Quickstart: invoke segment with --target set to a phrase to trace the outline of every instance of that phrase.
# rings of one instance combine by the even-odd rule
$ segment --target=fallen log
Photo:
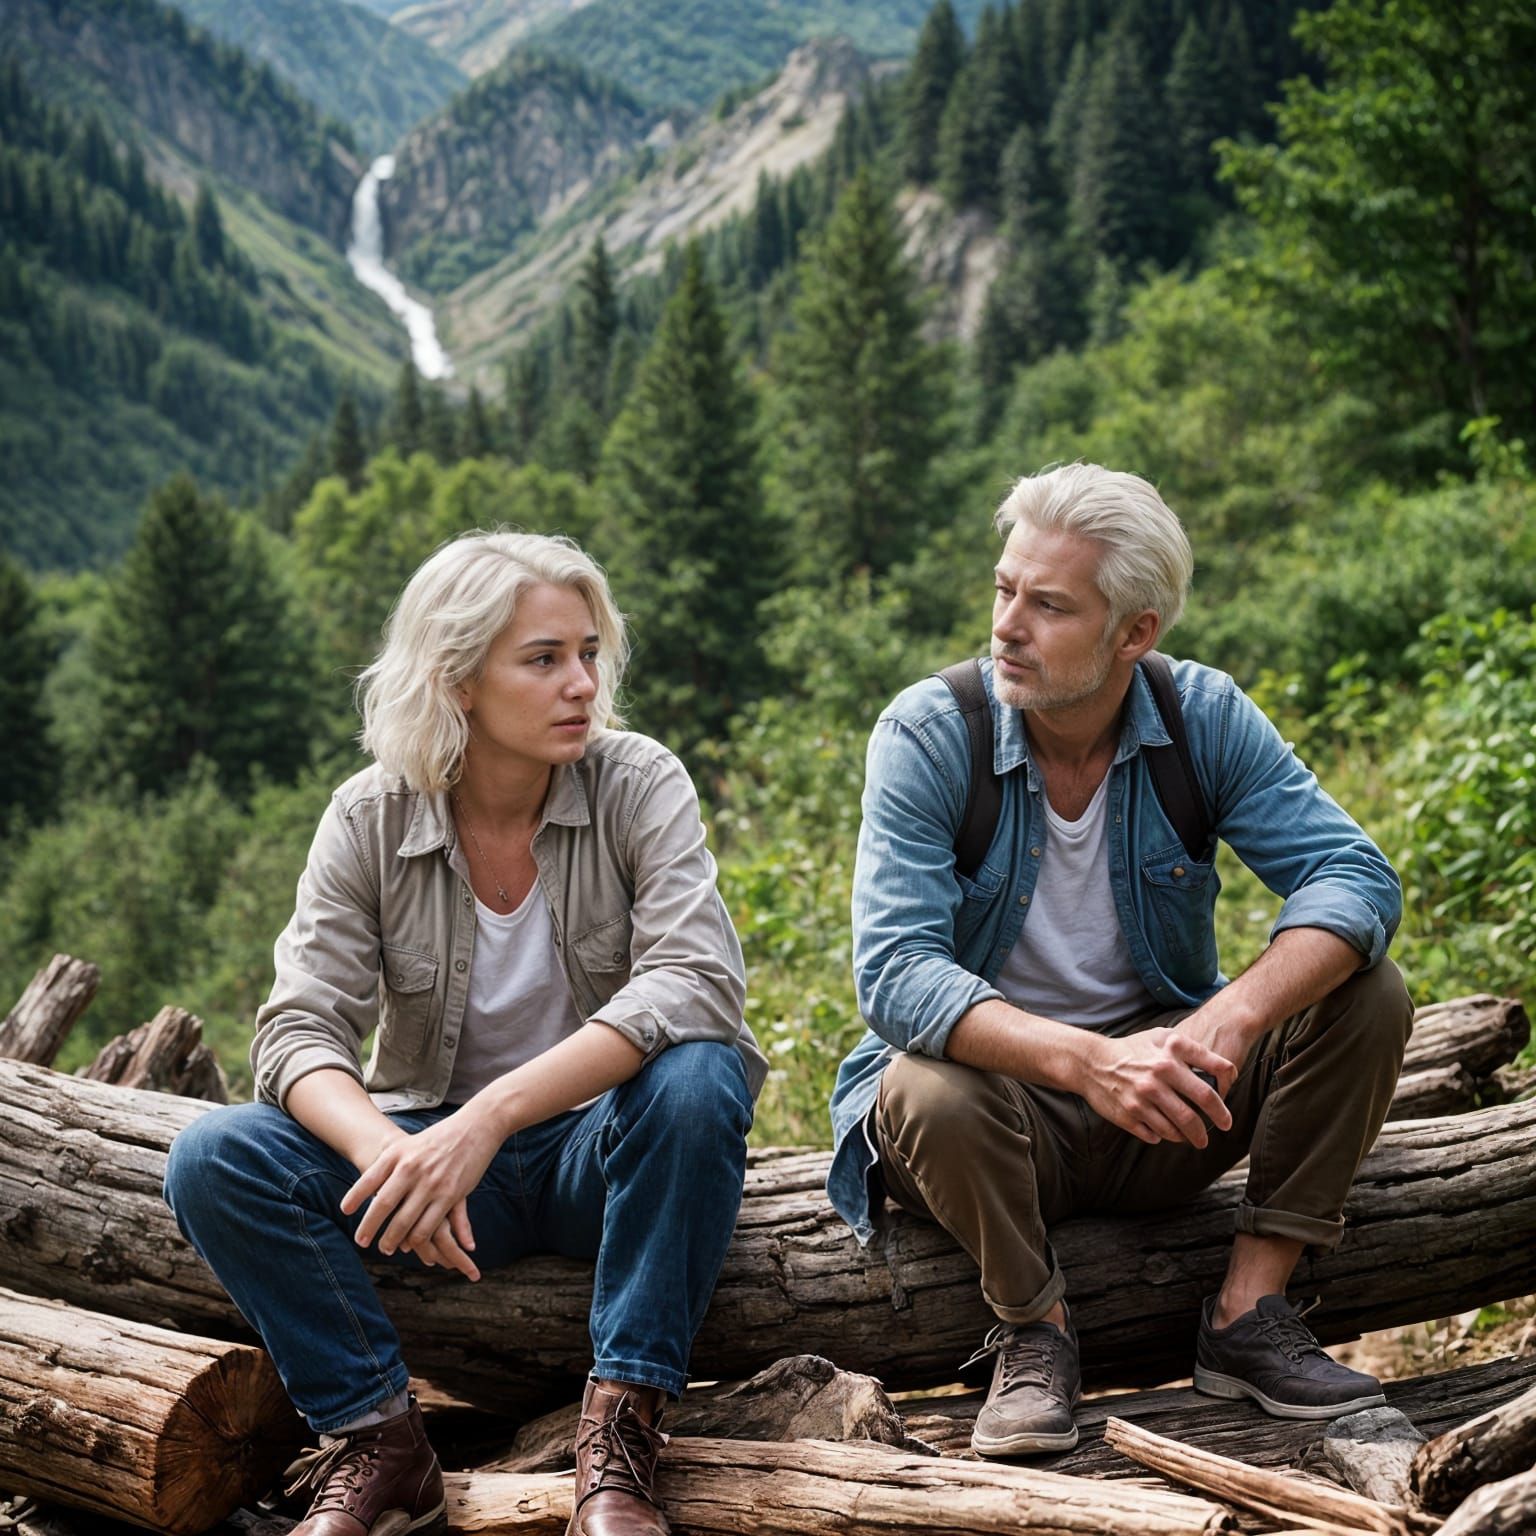
[[[736,1235],[694,1354],[693,1372],[704,1379],[742,1380],[791,1351],[817,1353],[896,1388],[947,1382],[990,1324],[973,1265],[937,1226],[896,1215],[883,1241],[860,1250],[824,1199],[825,1153],[773,1157],[750,1169]],[[94,1084],[18,1064],[0,1065],[0,1279],[20,1289],[206,1333],[237,1333],[243,1326],[219,1287],[177,1232],[159,1194],[166,1150],[174,1132],[208,1107],[193,1101]],[[1525,1292],[1536,1269],[1536,1103],[1521,1103],[1454,1118],[1389,1126],[1364,1164],[1347,1208],[1351,1226],[1335,1252],[1302,1259],[1293,1289],[1324,1293],[1309,1321],[1324,1342],[1465,1310]],[[589,1365],[590,1264],[537,1256],[469,1284],[453,1274],[380,1266],[379,1288],[404,1337],[412,1369],[469,1400],[521,1410],[559,1405]],[[1074,1219],[1053,1234],[1067,1276],[1089,1384],[1141,1385],[1187,1373],[1201,1298],[1216,1289],[1224,1269],[1243,1177],[1234,1172],[1181,1210],[1146,1217]]]
[[[129,1088],[146,1089],[223,1104],[229,1101],[228,1082],[212,1050],[202,1040],[202,1020],[186,1010],[169,1005],[158,1012],[154,1019],[109,1042],[79,1075],[87,1079]]]
[[[193,1337],[0,1290],[0,1488],[181,1536],[201,1532],[268,1488],[298,1443],[303,1429],[267,1356],[257,1348]]]
[[[909,1440],[900,1414],[878,1382],[869,1377],[842,1371],[820,1356],[789,1356],[745,1382],[690,1389],[667,1413],[664,1427],[674,1437],[701,1437],[779,1442],[808,1439],[836,1442],[860,1440],[907,1448]],[[519,1473],[562,1470],[573,1466],[573,1446],[581,1404],[574,1403],[521,1426],[507,1455],[478,1465],[480,1471]]]
[[[1389,1120],[1426,1118],[1462,1112],[1481,1102],[1499,1102],[1508,1096],[1497,1074],[1517,1057],[1531,1037],[1527,1012],[1518,1000],[1481,994],[1430,1005],[1416,1011],[1400,1077],[1389,1112]]]
[[[1413,1460],[1410,1482],[1418,1502],[1426,1509],[1444,1514],[1456,1509],[1475,1488],[1525,1472],[1536,1465],[1536,1386],[1520,1397],[1448,1431],[1420,1447]]]
[[[1500,1482],[1484,1486],[1472,1494],[1440,1528],[1439,1536],[1529,1536],[1536,1527],[1536,1467]]]
[[[1105,1427],[1105,1442],[1135,1461],[1165,1477],[1188,1484],[1229,1503],[1239,1504],[1279,1523],[1299,1522],[1319,1530],[1372,1533],[1376,1536],[1415,1536],[1435,1530],[1435,1522],[1404,1508],[1386,1506],[1351,1491],[1291,1475],[1253,1468],[1233,1459],[1194,1449],[1113,1417]]]
[[[1126,1476],[1131,1470],[1123,1458],[1103,1442],[1103,1427],[1110,1415],[1139,1425],[1159,1435],[1260,1467],[1275,1468],[1301,1466],[1328,1426],[1321,1423],[1278,1419],[1264,1414],[1254,1404],[1217,1401],[1186,1386],[1085,1398],[1075,1415],[1081,1438],[1075,1450],[1032,1462],[1043,1469],[1081,1476]],[[1434,1437],[1510,1402],[1536,1386],[1536,1357],[1506,1358],[1382,1384],[1389,1407],[1406,1417],[1424,1437]],[[909,1434],[947,1456],[967,1454],[971,1431],[983,1397],[976,1393],[902,1399],[897,1402]]]
[[[69,1031],[95,995],[100,983],[99,967],[63,954],[57,954],[35,977],[0,1026],[0,1057],[45,1066],[51,1065]]]
[[[857,1443],[833,1444],[811,1440],[788,1443],[681,1439],[668,1446],[659,1463],[658,1490],[675,1528],[695,1536],[898,1536],[902,1533],[972,1533],[976,1536],[1102,1536],[1106,1532],[1135,1532],[1143,1536],[1225,1532],[1235,1527],[1221,1506],[1176,1492],[1066,1477],[1019,1466],[951,1461]],[[450,1530],[563,1536],[574,1487],[569,1474],[474,1473],[446,1476]]]

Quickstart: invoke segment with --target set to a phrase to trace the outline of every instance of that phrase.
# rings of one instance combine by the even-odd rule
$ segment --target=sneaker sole
[[[1057,1433],[1024,1433],[994,1438],[972,1435],[970,1445],[973,1451],[982,1456],[1004,1456],[1050,1452],[1069,1451],[1077,1445],[1080,1435],[1075,1425],[1071,1430]]]
[[[1252,1399],[1268,1414],[1277,1418],[1314,1421],[1332,1419],[1372,1407],[1383,1406],[1386,1400],[1382,1392],[1369,1394],[1337,1404],[1315,1405],[1287,1404],[1271,1398],[1246,1381],[1197,1366],[1193,1375],[1193,1385],[1200,1393],[1227,1400]]]

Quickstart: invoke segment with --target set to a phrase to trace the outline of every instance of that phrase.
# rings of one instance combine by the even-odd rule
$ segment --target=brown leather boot
[[[657,1389],[603,1384],[589,1380],[585,1391],[577,1433],[574,1505],[566,1536],[668,1536],[671,1529],[654,1493],[657,1456],[669,1438],[657,1429],[666,1395]]]
[[[438,1536],[447,1529],[443,1480],[437,1458],[426,1438],[419,1408],[413,1396],[408,1412],[384,1423],[334,1437],[324,1437],[321,1448],[303,1454],[288,1468],[286,1493],[292,1497],[310,1488],[316,1491],[306,1516],[289,1536]]]

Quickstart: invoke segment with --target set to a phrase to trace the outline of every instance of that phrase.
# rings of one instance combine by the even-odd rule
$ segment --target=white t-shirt
[[[498,914],[476,899],[477,924],[465,1012],[446,1101],[461,1105],[496,1078],[543,1053],[584,1025],[555,947],[552,921],[542,887],[536,879],[521,904],[510,914]]]
[[[995,983],[1008,1001],[1029,1012],[1081,1027],[1102,1028],[1155,1006],[1135,968],[1119,922],[1110,885],[1107,846],[1107,795],[1109,779],[1107,773],[1082,816],[1074,822],[1063,819],[1045,802],[1046,828],[1039,873],[1023,927]]]

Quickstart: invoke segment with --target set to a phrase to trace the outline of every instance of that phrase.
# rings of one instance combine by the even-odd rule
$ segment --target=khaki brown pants
[[[1184,1204],[1247,1155],[1250,1171],[1235,1225],[1239,1232],[1289,1237],[1320,1248],[1332,1248],[1342,1234],[1341,1210],[1358,1168],[1386,1119],[1414,1013],[1401,974],[1385,959],[1262,1037],[1225,1098],[1234,1122],[1230,1132],[1211,1131],[1207,1147],[1145,1143],[1095,1113],[1082,1098],[944,1060],[904,1053],[886,1068],[872,1117],[879,1174],[888,1195],[902,1208],[941,1224],[979,1265],[984,1298],[1003,1321],[1022,1324],[1038,1320],[1062,1298],[1066,1286],[1049,1244],[1048,1228],[1070,1216],[1091,1211],[1136,1213]],[[1175,1025],[1191,1009],[1141,1015],[1112,1034]]]

